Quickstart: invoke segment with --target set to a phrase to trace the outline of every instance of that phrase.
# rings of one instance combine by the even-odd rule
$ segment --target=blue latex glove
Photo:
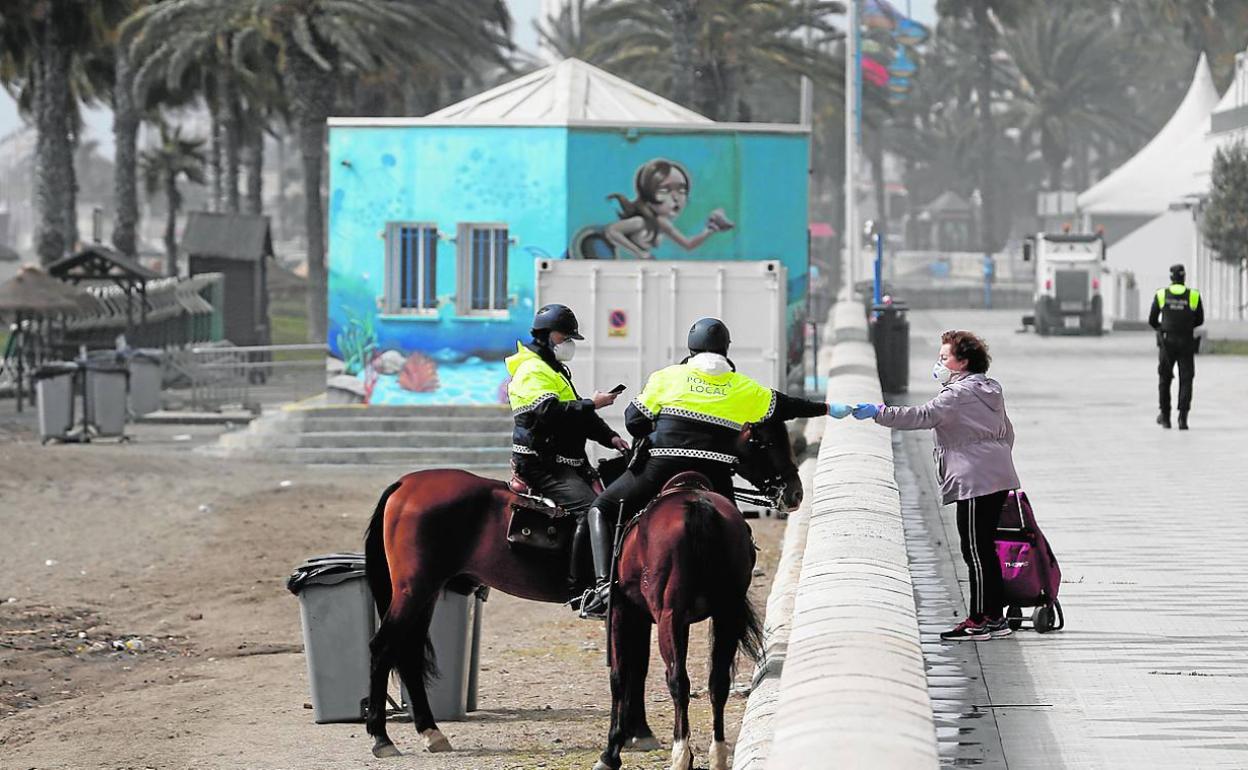
[[[842,419],[851,414],[852,410],[852,407],[846,404],[831,402],[828,405],[828,414],[835,419]]]
[[[859,420],[865,420],[874,418],[879,413],[880,409],[876,404],[864,403],[859,403],[853,408],[852,413],[855,418]]]

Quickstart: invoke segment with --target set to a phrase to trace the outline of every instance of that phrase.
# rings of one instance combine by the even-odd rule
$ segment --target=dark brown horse
[[[566,581],[566,559],[511,549],[506,538],[510,508],[516,497],[505,483],[458,470],[428,470],[405,475],[383,492],[366,534],[366,572],[382,622],[371,643],[371,677],[366,729],[374,738],[373,754],[382,757],[399,755],[386,732],[385,704],[389,672],[396,667],[408,691],[416,727],[429,751],[448,751],[452,747],[433,720],[423,682],[434,672],[428,631],[437,595],[449,582],[485,585],[522,598],[562,604],[571,598]],[[715,635],[711,680],[716,747],[723,755],[723,711],[738,646],[756,656],[758,623],[746,596],[754,562],[753,546],[746,523],[731,502],[710,492],[684,490],[664,497],[622,541],[617,600],[613,603],[612,708],[610,743],[599,764],[617,769],[620,749],[631,740],[639,748],[658,747],[646,720],[642,691],[648,659],[650,626],[657,623],[671,691],[677,707],[675,739],[688,752],[686,648],[689,623],[712,617]],[[739,473],[781,506],[789,509],[800,503],[802,492],[787,434],[782,424],[748,424],[738,439]]]

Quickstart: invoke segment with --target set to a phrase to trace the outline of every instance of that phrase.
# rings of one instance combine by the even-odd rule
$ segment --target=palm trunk
[[[164,237],[164,242],[166,253],[166,272],[168,276],[174,277],[178,276],[178,267],[176,233],[176,222],[181,203],[175,173],[171,172],[166,175],[165,186],[167,213]]]
[[[666,5],[673,24],[672,38],[673,42],[672,58],[673,74],[672,99],[678,103],[687,106],[693,103],[694,96],[697,13],[696,0],[674,0]]]
[[[115,49],[116,61],[114,95],[114,120],[115,162],[114,182],[115,216],[112,237],[113,245],[122,253],[132,257],[137,254],[136,233],[139,214],[138,210],[136,169],[137,165],[137,136],[140,123],[132,92],[132,73],[130,63],[124,47],[119,45]]]
[[[73,148],[70,136],[69,91],[69,52],[62,42],[55,21],[44,20],[41,25],[42,38],[35,69],[35,120],[37,129],[35,175],[35,197],[40,217],[35,236],[36,249],[42,263],[47,264],[60,258],[72,244],[66,235],[76,228],[69,215],[74,207]]]
[[[1063,189],[1063,169],[1068,152],[1058,144],[1056,140],[1048,130],[1041,130],[1041,154],[1048,170],[1048,189],[1053,192],[1057,192]]]
[[[212,212],[219,212],[223,210],[223,198],[224,182],[222,174],[223,140],[223,128],[220,120],[219,95],[219,82],[215,76],[209,75],[206,79],[204,96],[210,121],[209,173],[211,181],[211,195],[209,207]]]
[[[977,60],[980,77],[976,85],[980,130],[980,188],[982,199],[981,246],[985,255],[995,252],[996,234],[995,156],[996,145],[994,120],[991,112],[993,71],[992,59],[994,32],[985,0],[976,0],[973,7],[973,14],[976,27],[978,43]]]
[[[327,281],[324,236],[324,213],[321,195],[321,181],[325,147],[325,124],[332,105],[334,77],[304,55],[292,43],[287,73],[290,81],[298,126],[302,163],[305,205],[305,223],[308,279],[307,312],[309,342],[325,342],[327,334]]]
[[[232,76],[227,73],[222,78],[222,89],[220,95],[221,123],[223,135],[224,210],[231,213],[238,213],[240,209],[239,180],[242,163],[240,150],[243,144],[241,133],[242,129],[237,88]]]
[[[262,213],[263,207],[263,188],[264,144],[265,138],[263,124],[253,116],[247,123],[246,150],[247,182],[245,211],[249,214],[258,215]]]

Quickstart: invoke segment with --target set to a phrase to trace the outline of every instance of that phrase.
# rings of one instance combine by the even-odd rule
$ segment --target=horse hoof
[[[710,749],[709,756],[709,770],[728,770],[729,764],[728,760],[729,754],[728,748],[726,742],[713,742]]]
[[[377,742],[374,746],[372,750],[373,755],[378,758],[390,758],[397,757],[402,755],[395,745],[388,741],[383,742]]]
[[[643,752],[658,750],[662,748],[660,743],[655,736],[651,735],[645,736],[635,736],[629,740],[627,746],[632,750]]]
[[[687,740],[680,740],[675,743],[673,747],[672,754],[671,770],[693,770],[693,753],[690,744]]]
[[[619,770],[619,767],[612,767],[608,765],[601,760],[598,760],[593,767],[593,770]]]
[[[436,727],[420,732],[427,751],[434,753],[452,751],[452,746],[448,739]]]

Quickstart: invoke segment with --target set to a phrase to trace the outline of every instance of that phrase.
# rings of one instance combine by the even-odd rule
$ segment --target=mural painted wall
[[[332,355],[342,360],[347,373],[362,379],[370,403],[439,404],[505,402],[506,371],[502,361],[525,338],[532,314],[535,258],[696,259],[779,259],[789,270],[790,361],[799,361],[806,282],[806,135],[718,132],[699,133],[522,127],[412,126],[378,128],[335,126],[330,129],[329,264],[329,343]],[[476,233],[463,229],[467,222],[488,228]]]
[[[565,131],[559,128],[419,127],[335,127],[330,130],[329,256],[329,343],[331,354],[343,360],[347,372],[363,379],[370,402],[406,404],[497,403],[506,374],[501,358],[514,352],[516,339],[525,338],[533,315],[534,260],[566,238]],[[436,308],[432,314],[385,312],[386,272],[386,223],[398,221],[436,224],[438,234],[435,283]],[[465,221],[507,224],[506,310],[496,314],[472,316],[460,313],[460,296],[458,226]]]

